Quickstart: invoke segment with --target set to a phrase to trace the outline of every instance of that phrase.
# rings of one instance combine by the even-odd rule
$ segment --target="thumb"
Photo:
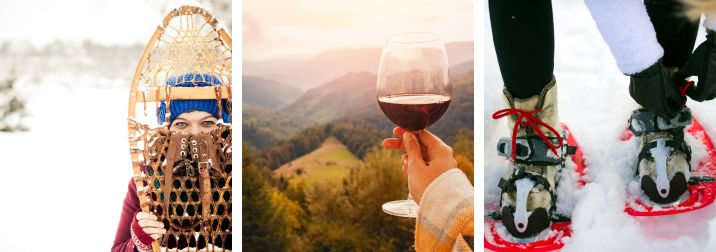
[[[703,101],[702,94],[702,90],[700,90],[699,86],[694,86],[686,90],[686,94],[692,99],[698,102],[699,102]]]
[[[419,162],[424,164],[425,162],[423,159],[420,144],[417,139],[416,135],[406,130],[403,134],[403,142],[408,158],[408,163],[410,164]]]

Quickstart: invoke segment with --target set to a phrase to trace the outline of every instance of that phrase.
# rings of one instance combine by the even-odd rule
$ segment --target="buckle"
[[[540,137],[527,136],[525,137],[518,137],[515,141],[516,146],[515,151],[516,163],[539,165],[543,165],[547,166],[552,165],[560,165],[562,162],[562,158],[571,151],[576,151],[576,147],[563,149],[564,148],[557,149],[559,156],[555,156],[547,144]],[[512,142],[511,138],[500,138],[497,145],[498,155],[512,159]],[[558,138],[549,138],[553,145],[557,145]]]
[[[685,106],[675,117],[669,119],[659,116],[653,112],[643,109],[635,110],[630,117],[629,122],[629,128],[635,136],[639,137],[647,133],[682,128],[691,124],[692,122],[692,115],[690,109]]]

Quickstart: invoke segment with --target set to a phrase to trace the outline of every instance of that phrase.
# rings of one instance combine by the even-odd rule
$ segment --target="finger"
[[[393,130],[393,135],[397,137],[402,137],[404,132],[405,132],[405,129],[404,129],[400,127],[395,127]]]
[[[166,230],[163,228],[153,228],[149,227],[151,228],[145,228],[141,229],[147,234],[152,235],[160,235],[166,234]]]
[[[402,139],[398,138],[388,138],[383,140],[382,144],[384,148],[389,149],[403,151],[405,150],[403,146],[403,142]]]
[[[136,218],[138,220],[146,219],[151,220],[156,220],[158,219],[157,216],[152,213],[142,212],[141,211],[137,213]]]
[[[702,94],[702,90],[700,90],[698,86],[694,86],[696,87],[692,87],[686,90],[686,94],[692,99],[699,102],[703,101]]]
[[[139,226],[143,228],[147,227],[151,227],[164,228],[164,224],[161,222],[152,220],[144,219],[138,221]]]
[[[426,130],[422,130],[418,132],[419,136],[419,140],[426,148],[430,153],[435,153],[448,152],[452,149],[439,138],[430,132]]]
[[[155,240],[160,240],[162,236],[161,234],[154,234],[149,236],[151,237]]]
[[[412,165],[416,165],[425,164],[425,160],[423,160],[420,144],[417,139],[416,135],[409,131],[405,131],[403,135],[403,142],[406,152],[408,159],[408,164],[412,166]]]

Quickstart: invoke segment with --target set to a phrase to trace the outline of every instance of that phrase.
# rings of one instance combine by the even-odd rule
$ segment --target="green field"
[[[335,137],[330,137],[317,149],[288,163],[285,164],[274,171],[274,176],[279,177],[290,178],[291,182],[303,181],[310,184],[315,182],[331,180],[340,180],[348,176],[350,169],[357,168],[362,162],[354,155],[339,141]]]

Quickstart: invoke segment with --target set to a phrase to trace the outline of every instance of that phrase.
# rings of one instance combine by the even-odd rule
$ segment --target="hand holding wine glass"
[[[422,160],[422,166],[429,166],[424,162],[432,160],[428,154],[420,150],[427,149],[421,137],[426,133],[425,129],[437,121],[447,110],[451,100],[452,86],[449,82],[448,61],[445,46],[434,33],[405,33],[389,36],[382,51],[378,72],[377,91],[377,100],[381,109],[390,120],[401,128],[412,132],[404,133],[409,139],[413,139],[417,147],[411,148],[403,159],[411,163],[406,165],[408,170]],[[418,206],[409,195],[407,200],[394,201],[383,204],[383,211],[392,215],[407,217],[417,217]],[[422,190],[417,190],[420,186],[415,189],[409,188],[412,194],[414,190],[422,195]],[[425,140],[434,143],[437,138],[431,134],[432,138]],[[412,181],[422,181],[414,176]],[[410,172],[406,171],[411,180]]]
[[[383,147],[389,149],[405,151],[407,153],[403,155],[403,172],[408,176],[408,185],[410,193],[415,201],[419,204],[422,197],[423,193],[430,183],[443,173],[453,168],[457,167],[457,161],[454,159],[453,150],[439,138],[426,130],[417,131],[417,134],[398,127],[393,130],[394,135],[400,138],[388,138],[383,140]],[[426,153],[428,159],[423,159],[422,153]]]

